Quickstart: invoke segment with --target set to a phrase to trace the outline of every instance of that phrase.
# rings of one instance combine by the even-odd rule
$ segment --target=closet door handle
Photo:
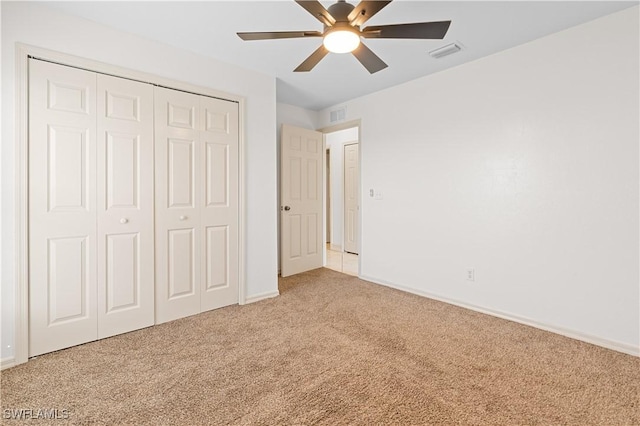
[[[182,215],[179,217],[179,220],[183,221],[187,219],[189,217]]]
[[[128,219],[126,218],[121,218],[120,221],[121,224],[125,224],[128,223]]]

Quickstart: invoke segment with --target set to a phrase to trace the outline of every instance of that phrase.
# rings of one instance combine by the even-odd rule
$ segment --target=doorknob
[[[183,221],[187,219],[187,218],[188,217],[183,215],[179,217],[179,220]]]
[[[128,223],[128,219],[126,218],[121,218],[120,221],[121,224],[125,224]]]
[[[290,211],[291,209],[291,207],[289,206],[284,206],[284,210],[286,211]]]

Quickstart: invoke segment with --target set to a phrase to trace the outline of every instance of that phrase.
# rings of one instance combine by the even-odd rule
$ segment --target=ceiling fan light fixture
[[[354,51],[360,44],[360,36],[356,31],[346,28],[336,28],[325,33],[323,40],[323,43],[326,49],[333,53],[348,53]]]

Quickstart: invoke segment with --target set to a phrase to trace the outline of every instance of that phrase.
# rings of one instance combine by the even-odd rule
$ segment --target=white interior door
[[[239,257],[238,235],[239,193],[239,166],[238,162],[239,140],[239,113],[238,104],[234,102],[200,96],[200,121],[202,128],[200,135],[200,151],[198,155],[203,176],[199,179],[202,204],[201,223],[201,252],[203,256],[200,273],[202,278],[201,291],[201,312],[238,303]]]
[[[323,176],[323,160],[325,153],[322,133],[283,124],[281,136],[281,273],[283,277],[322,267],[323,259],[323,196],[322,192]]]
[[[344,251],[357,254],[359,253],[358,242],[359,198],[359,171],[358,144],[349,144],[344,146],[344,206],[345,210],[344,215]]]
[[[98,339],[153,325],[154,321],[154,251],[153,206],[153,85],[110,76],[97,74],[97,243],[98,263],[97,267],[98,295]]]
[[[201,149],[199,138],[199,96],[173,90],[156,87],[155,92],[155,208],[156,274],[156,324],[195,314],[200,312],[201,239],[200,228],[200,204],[201,192],[195,188],[201,180],[201,162],[199,158]]]
[[[30,59],[29,67],[29,357],[97,339],[96,234],[96,74],[90,72]]]

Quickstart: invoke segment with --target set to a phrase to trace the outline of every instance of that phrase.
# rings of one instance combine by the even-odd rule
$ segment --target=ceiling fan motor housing
[[[348,17],[351,12],[355,7],[351,4],[346,2],[347,1],[342,0],[328,7],[327,11],[332,15],[336,22],[349,22]]]

